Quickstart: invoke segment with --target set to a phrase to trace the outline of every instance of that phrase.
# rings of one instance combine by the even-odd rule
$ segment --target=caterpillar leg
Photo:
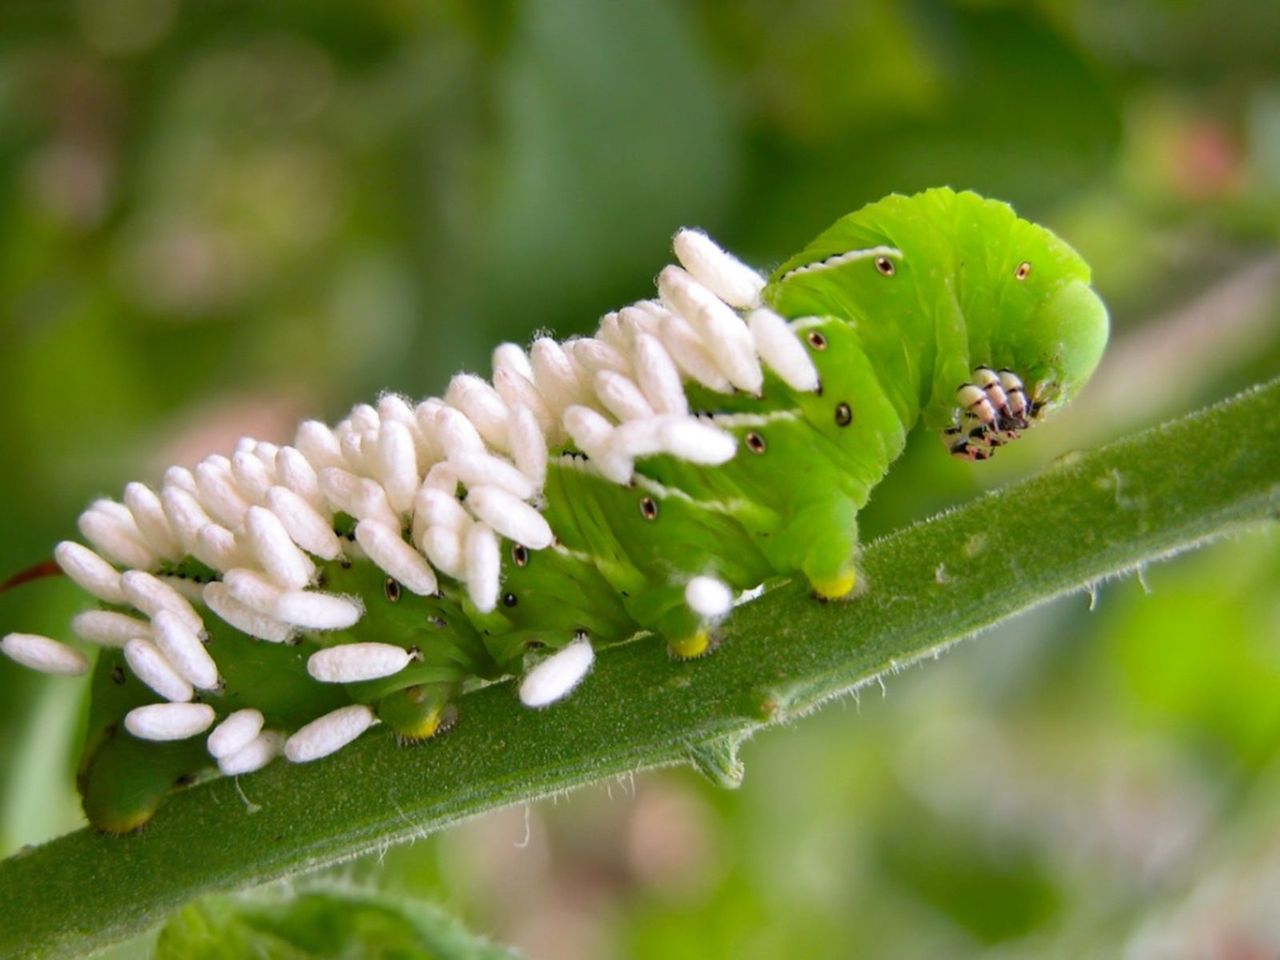
[[[376,711],[380,719],[390,727],[402,742],[420,742],[447,731],[456,722],[458,685],[450,683],[422,683],[398,690],[385,696],[376,703]]]
[[[856,566],[850,562],[847,566],[830,575],[823,574],[816,577],[810,577],[810,586],[815,596],[820,600],[825,601],[840,600],[849,597],[854,591],[858,582]]]

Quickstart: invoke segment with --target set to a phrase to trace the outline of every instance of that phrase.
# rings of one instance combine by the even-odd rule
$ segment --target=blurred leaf
[[[157,943],[154,960],[239,960],[248,956],[265,960],[323,960],[359,957],[371,960],[514,960],[516,955],[472,935],[453,918],[432,905],[378,893],[336,889],[304,892],[286,899],[267,894],[236,899],[208,898],[181,909],[165,925]]]

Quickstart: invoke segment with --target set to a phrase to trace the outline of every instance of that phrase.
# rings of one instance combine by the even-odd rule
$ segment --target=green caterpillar
[[[1108,317],[1080,257],[1052,233],[973,193],[936,189],[912,197],[890,196],[840,220],[765,279],[692,230],[676,234],[678,260],[658,277],[659,297],[607,315],[594,337],[497,348],[492,381],[460,374],[443,397],[414,405],[392,394],[357,408],[334,429],[307,421],[290,447],[243,440],[233,455],[167,471],[159,491],[130,483],[121,502],[100,499],[79,520],[89,548],[67,541],[54,553],[60,568],[99,601],[71,623],[80,639],[98,646],[88,731],[78,778],[86,815],[101,830],[124,833],[145,824],[169,791],[215,763],[225,775],[251,772],[281,753],[296,763],[325,757],[380,721],[406,740],[425,739],[450,726],[467,683],[515,674],[524,703],[542,707],[569,693],[591,667],[594,649],[651,630],[677,658],[704,655],[739,595],[774,576],[802,574],[820,599],[849,597],[857,579],[857,515],[918,422],[941,434],[953,455],[980,460],[1077,392],[1096,366],[1108,335]],[[51,673],[81,673],[90,666],[81,651],[52,638],[13,632],[0,645],[12,658]]]

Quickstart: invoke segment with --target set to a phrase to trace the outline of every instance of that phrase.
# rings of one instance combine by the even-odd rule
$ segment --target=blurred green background
[[[948,183],[1000,197],[1061,233],[1087,256],[1115,317],[1115,341],[1102,370],[1075,408],[986,466],[954,463],[931,437],[919,438],[872,502],[864,529],[873,537],[1060,456],[1197,406],[1280,371],[1280,5],[1273,0],[955,0],[951,2],[540,0],[536,2],[5,0],[0,18],[0,578],[47,556],[88,500],[253,435],[279,441],[304,414],[332,419],[381,390],[432,394],[459,368],[484,371],[497,341],[590,331],[602,311],[650,293],[676,226],[700,225],[752,263],[771,266],[839,215],[885,193]],[[343,869],[340,876],[438,900],[478,929],[539,958],[1018,957],[1273,957],[1280,951],[1280,539],[1260,530],[1043,608],[890,683],[747,746],[745,787],[725,794],[685,771],[652,774],[493,817]],[[36,678],[0,660],[0,845],[6,852],[78,825],[70,758],[85,686]],[[80,597],[49,581],[0,597],[0,626],[61,634]]]

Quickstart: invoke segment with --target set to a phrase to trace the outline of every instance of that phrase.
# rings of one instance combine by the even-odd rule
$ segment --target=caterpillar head
[[[1090,269],[1073,249],[1046,229],[1015,217],[1005,205],[960,195],[961,207],[970,201],[989,213],[989,223],[1003,226],[1001,241],[982,243],[975,235],[959,248],[973,252],[957,264],[957,284],[967,323],[969,358],[978,363],[954,393],[951,424],[942,431],[953,454],[971,460],[987,459],[998,448],[1072,398],[1089,378],[1098,363],[1108,336],[1109,322],[1106,307],[1090,286]]]

